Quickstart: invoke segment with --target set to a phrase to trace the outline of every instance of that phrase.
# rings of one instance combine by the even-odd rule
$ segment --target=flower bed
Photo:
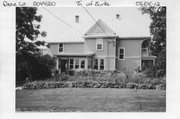
[[[43,81],[39,81],[27,82],[23,87],[23,89],[30,89],[28,90],[35,89],[62,88],[68,88],[66,87],[75,88],[120,88],[139,89],[156,89],[165,90],[166,88],[166,83],[165,79],[154,79],[146,78],[146,76],[144,74],[140,73],[119,72],[105,71],[98,71],[82,70],[84,71],[75,72],[73,76],[70,76],[66,74],[59,74],[51,79]]]

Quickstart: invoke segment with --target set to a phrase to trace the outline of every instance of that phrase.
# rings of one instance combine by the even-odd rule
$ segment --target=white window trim
[[[118,60],[125,60],[125,47],[119,47],[118,50]],[[120,53],[120,49],[124,49],[124,55],[123,59],[120,59],[119,57]]]
[[[64,51],[64,43],[58,43],[58,51],[59,53],[63,53]],[[63,44],[63,51],[61,52],[59,52],[59,45],[62,44]]]
[[[96,41],[96,50],[103,50],[103,38],[97,38]],[[98,49],[97,45],[100,44],[102,45],[102,49]],[[102,43],[97,43],[97,40],[102,40]]]

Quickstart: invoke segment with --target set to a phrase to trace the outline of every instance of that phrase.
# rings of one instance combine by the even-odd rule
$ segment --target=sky
[[[137,27],[144,28],[144,27],[148,28],[150,23],[150,19],[148,15],[142,15],[141,11],[139,11],[137,7],[88,7],[86,8],[89,12],[96,20],[101,19],[104,21],[110,21],[114,19],[115,19],[116,14],[119,14],[121,19],[124,20],[126,20],[131,23],[136,25]],[[39,30],[46,31],[47,33],[47,37],[39,39],[47,41],[53,38],[56,38],[56,36],[67,31],[67,29],[69,29],[71,28],[53,16],[44,9],[40,7],[39,7],[37,13],[43,16],[43,18],[40,24],[41,25],[41,29]],[[75,22],[75,15],[79,15],[80,21],[81,22],[85,23],[88,22],[94,22],[93,20],[88,14],[83,7],[46,7],[46,9],[65,22],[71,25],[71,24]]]

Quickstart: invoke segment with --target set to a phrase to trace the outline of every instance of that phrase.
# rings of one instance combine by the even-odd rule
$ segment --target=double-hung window
[[[103,50],[103,38],[99,38],[97,39],[96,40],[96,50]]]
[[[81,60],[81,68],[84,69],[85,67],[85,60]]]
[[[75,59],[75,69],[78,69],[79,67],[79,59]]]
[[[94,59],[94,64],[93,62],[94,66],[93,68],[97,70],[104,70],[104,59]]]
[[[69,64],[69,68],[72,69],[73,69],[74,63],[74,59],[70,59]]]
[[[98,59],[94,59],[94,63],[92,64],[94,64],[93,68],[97,70],[98,70]]]
[[[63,43],[59,43],[59,52],[63,52],[64,48],[63,50],[64,44]]]
[[[120,60],[124,60],[125,54],[125,48],[119,48],[119,52],[118,50],[119,54],[118,52],[118,57]]]
[[[104,70],[104,59],[100,59],[100,70]]]

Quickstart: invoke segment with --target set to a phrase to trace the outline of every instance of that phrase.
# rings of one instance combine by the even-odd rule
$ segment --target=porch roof
[[[83,57],[94,56],[96,54],[94,53],[55,53],[54,55],[58,57],[58,56],[69,57]]]

